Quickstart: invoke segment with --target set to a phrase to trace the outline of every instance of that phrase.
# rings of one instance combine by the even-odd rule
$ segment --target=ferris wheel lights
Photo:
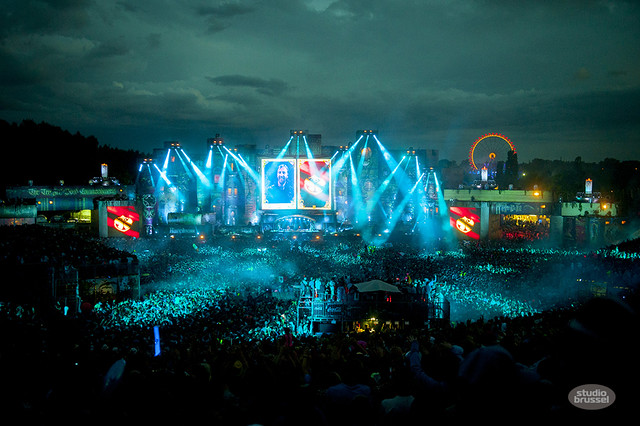
[[[479,143],[486,139],[494,137],[501,139],[505,142],[511,152],[512,151],[515,155],[516,151],[512,142],[505,136],[501,134],[497,133],[488,133],[478,138],[472,145],[469,151],[469,162],[472,168],[477,171],[479,168],[480,161],[476,161],[478,154],[476,153],[476,149]],[[490,160],[492,162],[496,160],[495,152],[489,154],[489,158],[484,161]]]

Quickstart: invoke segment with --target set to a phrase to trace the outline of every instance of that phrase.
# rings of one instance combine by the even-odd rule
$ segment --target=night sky
[[[5,0],[0,15],[0,119],[16,123],[28,118],[94,137],[102,144],[148,152],[169,140],[177,140],[196,157],[205,150],[207,138],[220,134],[228,144],[285,145],[293,128],[322,135],[325,146],[352,143],[358,129],[377,129],[379,139],[390,148],[423,148],[440,150],[440,158],[464,161],[474,140],[486,133],[502,133],[514,142],[521,163],[535,158],[592,161],[608,158],[640,160],[640,3],[633,1],[505,1],[291,0],[183,1]]]

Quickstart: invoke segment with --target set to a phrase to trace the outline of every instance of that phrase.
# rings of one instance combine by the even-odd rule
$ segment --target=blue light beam
[[[314,157],[312,152],[309,146],[305,135],[303,135],[303,139],[305,147],[306,153],[308,159],[313,159]]]
[[[184,151],[185,150],[181,150],[183,154],[200,180],[202,184],[206,186],[206,187],[210,187],[211,185],[210,181],[198,167],[188,156]]]
[[[360,211],[360,215],[359,219],[362,219],[364,215],[370,215],[373,211],[385,191],[391,182],[394,174],[395,174],[406,157],[403,157],[400,163],[397,164],[395,168],[392,172],[382,183],[376,190],[376,191],[369,201],[367,201],[366,208]]]
[[[242,159],[232,152],[225,146],[223,147],[227,152],[237,163],[238,164],[244,168],[251,177],[256,183],[259,188],[261,187],[261,184],[259,175]]]
[[[162,170],[166,171],[168,167],[169,160],[171,151],[171,149],[170,147],[167,151],[167,155],[166,155]],[[157,169],[157,166],[156,167]]]
[[[293,139],[293,135],[292,135],[285,145],[276,158],[276,159],[280,159],[284,157]]]
[[[424,172],[410,190],[408,194],[404,198],[394,211],[390,220],[388,228],[389,232],[384,234],[381,238],[382,239],[376,243],[385,243],[391,234],[391,233],[395,228],[403,213],[405,208],[411,199],[414,192],[417,187],[424,176]]]
[[[221,190],[224,186],[224,182],[226,174],[227,167],[228,161],[228,154],[224,154],[224,159],[223,163],[222,170],[218,183],[220,189],[221,187]]]
[[[346,151],[344,151],[336,163],[332,167],[332,178],[335,178],[339,171],[340,171],[347,161],[351,159],[351,155],[355,150],[360,141],[362,140],[363,136],[361,135],[355,143]]]
[[[154,166],[160,174],[160,176],[168,185],[172,185],[171,181],[170,181],[166,175],[166,172],[162,170],[154,163]]]
[[[212,168],[213,156],[213,148],[210,148],[206,162],[205,167],[206,169],[210,169]]]

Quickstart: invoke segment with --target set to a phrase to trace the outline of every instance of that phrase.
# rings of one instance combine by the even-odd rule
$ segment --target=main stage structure
[[[326,235],[353,232],[369,244],[384,244],[393,236],[418,236],[427,242],[434,239],[471,240],[515,238],[550,239],[555,244],[614,244],[622,235],[630,235],[626,219],[618,217],[616,203],[600,196],[588,178],[584,189],[571,200],[560,200],[552,192],[537,187],[516,189],[504,179],[517,173],[517,159],[513,142],[502,134],[487,134],[475,141],[469,156],[471,166],[467,183],[450,182],[444,189],[439,182],[438,151],[425,149],[388,150],[380,140],[376,130],[358,130],[353,141],[340,146],[323,146],[321,135],[302,130],[290,130],[289,139],[280,147],[245,145],[227,146],[219,133],[209,140],[193,160],[178,141],[167,141],[148,158],[141,159],[134,185],[121,185],[116,178],[109,176],[107,164],[101,165],[101,176],[91,178],[86,186],[24,186],[7,188],[7,197],[21,202],[0,205],[0,224],[12,225],[36,223],[48,226],[85,228],[102,237],[148,238],[162,236],[180,236],[195,238],[218,233],[238,233],[269,234],[286,238],[307,233]],[[287,177],[281,183],[289,198],[274,201],[273,189],[277,187],[278,171]]]
[[[518,169],[514,144],[502,134],[486,134],[474,142],[469,159],[473,166],[468,184],[454,182],[444,189],[439,182],[438,151],[425,149],[390,150],[380,141],[377,130],[357,130],[353,140],[340,146],[323,146],[321,135],[293,129],[283,146],[258,148],[254,145],[228,146],[219,134],[208,140],[193,160],[178,141],[167,141],[148,158],[141,159],[136,180],[132,185],[123,185],[109,173],[107,164],[101,164],[100,174],[83,186],[56,185],[38,186],[32,184],[7,188],[7,202],[0,205],[0,225],[18,226],[32,224],[62,228],[76,228],[104,238],[189,238],[201,241],[207,237],[244,234],[294,241],[306,241],[355,236],[368,245],[382,246],[395,241],[425,243],[437,241],[474,241],[524,238],[548,241],[555,246],[599,246],[616,243],[633,233],[626,219],[618,216],[616,203],[601,197],[590,178],[585,181],[585,189],[570,200],[561,200],[552,192],[537,187],[516,189],[503,180]],[[330,327],[331,321],[351,321],[357,305],[343,306],[314,300],[304,306],[312,311],[317,327]],[[110,283],[110,288],[139,288],[118,283]],[[127,271],[125,283],[134,282]],[[69,281],[69,277],[61,277],[56,282]],[[434,306],[429,316],[440,309]]]

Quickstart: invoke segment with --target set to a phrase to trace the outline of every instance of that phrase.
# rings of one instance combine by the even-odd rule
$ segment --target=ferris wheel
[[[506,161],[508,157],[508,151],[516,152],[515,147],[511,141],[504,135],[496,133],[490,133],[482,136],[473,143],[469,152],[469,162],[472,169],[477,170],[484,168],[491,170],[495,170],[498,161]]]

